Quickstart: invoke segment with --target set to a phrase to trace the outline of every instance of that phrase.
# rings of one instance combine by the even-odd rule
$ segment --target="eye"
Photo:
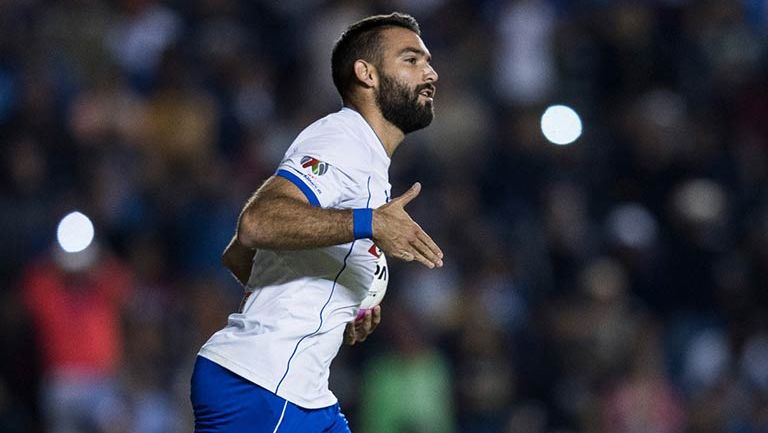
[[[410,58],[406,58],[405,61],[411,64],[415,64],[417,63],[417,59],[414,57],[408,57]]]

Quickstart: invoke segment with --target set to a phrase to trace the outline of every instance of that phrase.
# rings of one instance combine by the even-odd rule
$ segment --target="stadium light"
[[[90,246],[94,238],[94,227],[91,221],[87,216],[80,212],[71,212],[60,221],[57,231],[57,240],[61,248],[68,253],[76,253],[84,250]]]
[[[546,109],[541,118],[541,130],[546,139],[552,143],[558,145],[567,145],[572,143],[579,138],[582,132],[582,123],[578,114],[570,107],[563,105],[553,105]]]

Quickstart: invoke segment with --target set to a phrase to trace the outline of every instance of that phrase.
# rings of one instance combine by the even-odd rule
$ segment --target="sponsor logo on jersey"
[[[316,191],[319,195],[322,194],[322,191],[317,184],[312,180],[316,177],[307,174],[305,173],[301,173],[301,174],[309,183]]]
[[[380,280],[388,281],[388,270],[386,265],[384,265],[376,264],[376,269],[374,272],[374,278],[376,278]]]
[[[301,164],[303,168],[310,168],[313,174],[317,176],[321,176],[326,173],[328,168],[328,164],[309,156],[304,156],[301,160]]]

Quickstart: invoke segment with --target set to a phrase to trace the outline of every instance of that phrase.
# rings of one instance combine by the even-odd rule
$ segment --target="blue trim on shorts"
[[[316,207],[322,207],[317,197],[313,191],[296,175],[285,169],[281,169],[276,172],[276,175],[284,178],[288,180],[297,186],[304,194],[308,200],[310,204]]]

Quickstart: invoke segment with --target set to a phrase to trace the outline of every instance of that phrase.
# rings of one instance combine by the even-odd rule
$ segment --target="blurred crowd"
[[[171,433],[192,431],[189,379],[196,351],[238,305],[242,290],[220,265],[220,254],[231,237],[241,205],[273,171],[294,136],[314,119],[341,107],[330,78],[330,49],[345,26],[366,15],[401,10],[417,17],[439,73],[435,122],[425,130],[409,135],[394,157],[390,175],[395,196],[419,180],[425,188],[408,210],[445,251],[445,267],[437,271],[395,262],[380,328],[364,344],[342,349],[332,368],[331,384],[355,433],[766,433],[768,425],[768,0],[375,0],[292,0],[270,1],[202,0],[3,0],[0,7],[0,430],[6,433]],[[567,104],[580,114],[585,133],[571,146],[549,144],[540,131],[539,116],[550,104]],[[95,244],[75,258],[56,246],[56,223],[74,209],[91,216],[96,228]]]

